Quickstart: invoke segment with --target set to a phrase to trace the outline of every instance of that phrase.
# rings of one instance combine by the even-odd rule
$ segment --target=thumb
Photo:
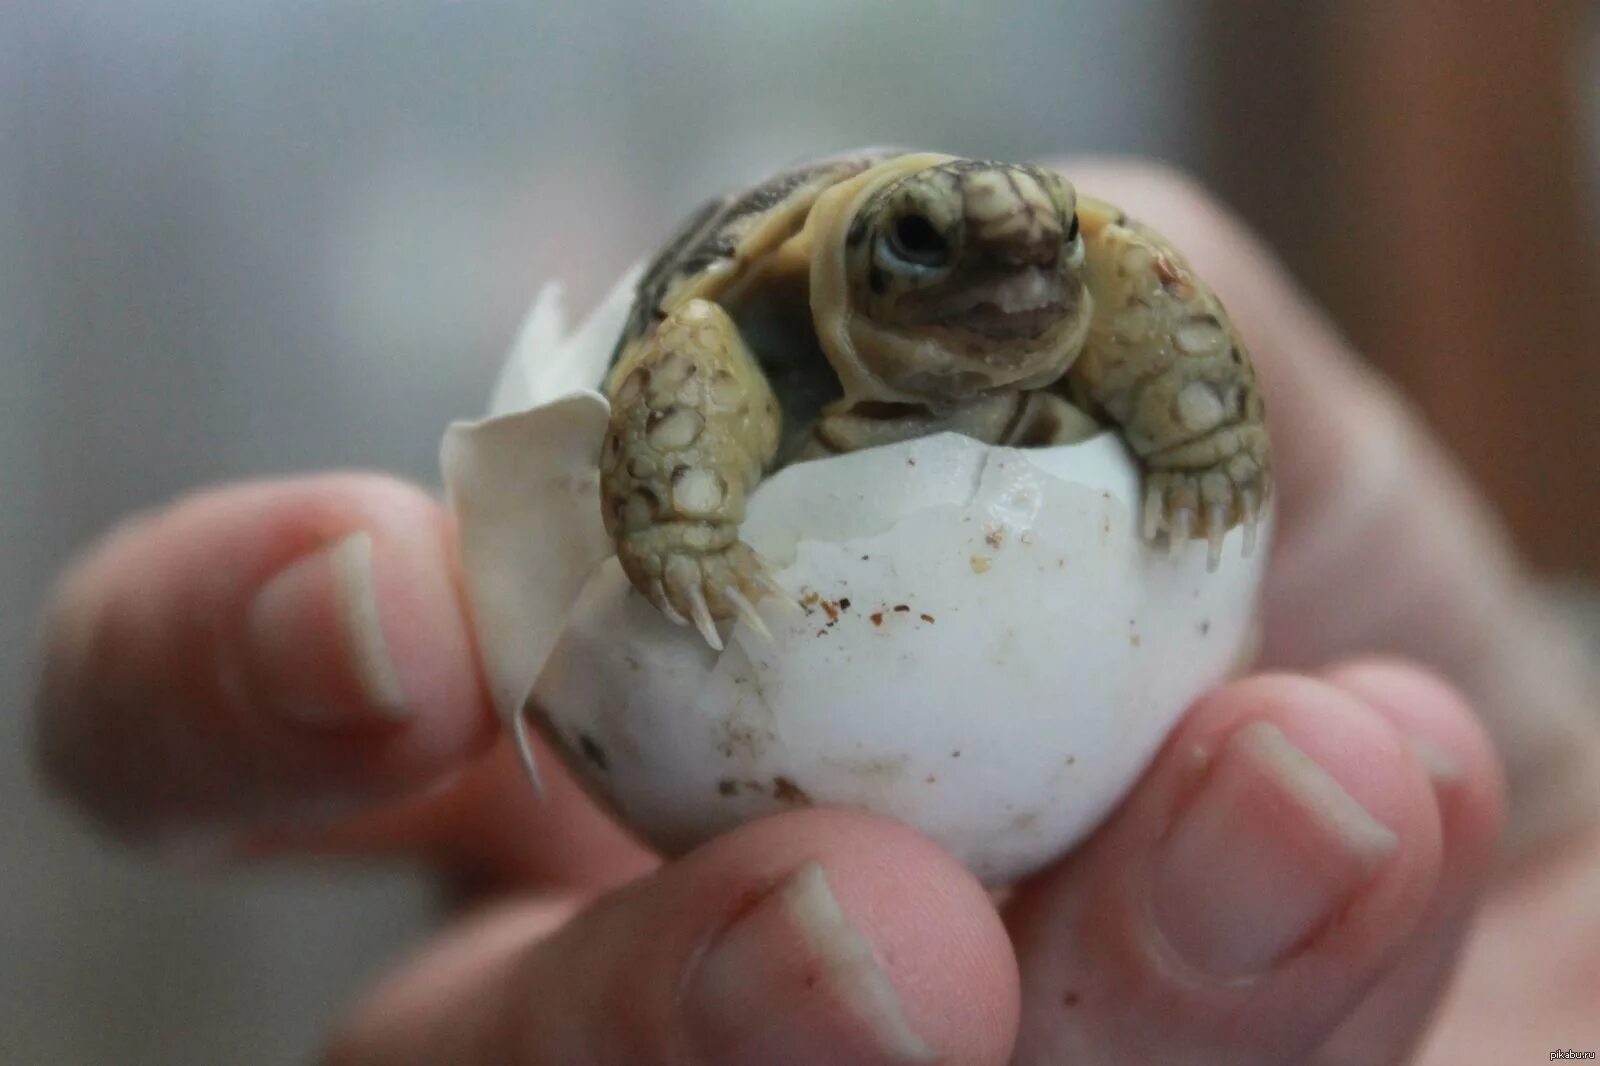
[[[1063,162],[1061,169],[1089,191],[1100,191],[1171,238],[1214,285],[1250,345],[1267,399],[1277,497],[1275,542],[1262,603],[1263,663],[1274,668],[1317,669],[1342,658],[1376,652],[1411,659],[1450,679],[1481,715],[1507,768],[1511,818],[1506,836],[1513,854],[1528,852],[1579,823],[1591,824],[1600,804],[1600,752],[1592,707],[1597,674],[1583,639],[1556,617],[1524,570],[1497,519],[1398,392],[1364,364],[1253,233],[1194,183],[1168,170],[1128,160]]]
[[[852,1064],[1005,1062],[1014,1040],[1018,997],[1015,964],[1003,927],[982,887],[950,858],[908,830],[852,813],[816,811],[786,815],[747,826],[578,913],[552,934],[566,914],[550,905],[526,901],[487,914],[456,933],[377,990],[336,1040],[329,1061],[340,1065],[436,1063],[575,1066],[649,1063]]]
[[[1199,702],[1125,807],[1084,849],[1019,892],[1011,918],[1026,990],[1018,1063],[1155,1063],[1248,1066],[1308,1061],[1345,1024],[1375,985],[1409,954],[1426,952],[1417,935],[1451,937],[1459,930],[1425,922],[1440,907],[1444,844],[1438,801],[1416,747],[1375,708],[1350,691],[1311,678],[1259,676],[1224,687]],[[1368,1062],[1398,1061],[1428,1015],[1415,996],[1411,1024],[1375,1028],[1367,1034]]]

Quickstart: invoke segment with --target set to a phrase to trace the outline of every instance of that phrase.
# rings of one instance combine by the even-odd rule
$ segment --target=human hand
[[[1481,589],[1519,606],[1528,596],[1491,527],[1389,395],[1363,375],[1246,235],[1189,186],[1159,172],[1108,164],[1063,167],[1088,189],[1110,192],[1182,246],[1219,289],[1253,347],[1273,410],[1280,535],[1266,589],[1267,661],[1303,670],[1233,682],[1199,701],[1124,806],[1087,845],[995,907],[971,877],[914,832],[852,811],[805,811],[756,822],[660,868],[556,772],[548,804],[535,805],[487,706],[459,593],[448,517],[423,493],[381,478],[342,476],[222,489],[125,526],[68,573],[51,613],[38,745],[47,772],[111,832],[180,854],[247,857],[301,850],[417,854],[495,896],[386,982],[348,1020],[329,1053],[335,1063],[881,1062],[1030,1063],[1377,1063],[1402,1060],[1423,1034],[1481,890],[1504,884],[1487,913],[1510,932],[1540,914],[1550,927],[1536,941],[1500,935],[1520,966],[1579,926],[1582,880],[1600,873],[1600,846],[1558,816],[1533,823],[1574,842],[1498,884],[1488,874],[1502,806],[1495,748],[1456,691],[1399,662],[1333,663],[1351,652],[1396,651],[1442,667],[1493,725],[1500,752],[1586,751],[1577,720],[1552,712],[1575,744],[1524,743],[1494,701],[1528,668],[1504,651],[1499,672],[1472,656],[1491,643]],[[1592,982],[1511,1002],[1533,1049],[1575,1044],[1558,1010],[1595,1000]],[[1494,1018],[1445,1013],[1432,1046],[1456,1062],[1504,1062],[1466,1041]]]

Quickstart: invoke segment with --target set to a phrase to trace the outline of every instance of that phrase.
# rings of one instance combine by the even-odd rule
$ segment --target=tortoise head
[[[1090,306],[1082,278],[1084,247],[1077,220],[1075,191],[1065,179],[1042,168],[956,159],[915,169],[878,188],[860,204],[845,233],[844,266],[847,299],[856,328],[857,356],[873,375],[901,394],[948,403],[992,388],[1042,385],[1060,375],[1076,354],[1087,328]]]

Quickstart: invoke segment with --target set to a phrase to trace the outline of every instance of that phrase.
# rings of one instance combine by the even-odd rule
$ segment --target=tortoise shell
[[[923,158],[923,154],[897,149],[867,149],[807,163],[780,172],[750,188],[716,197],[695,210],[670,237],[642,273],[625,327],[612,354],[611,369],[623,364],[629,351],[650,336],[660,322],[693,299],[709,299],[727,308],[765,373],[783,412],[779,465],[785,465],[807,446],[809,434],[821,411],[845,392],[838,365],[831,365],[818,339],[810,286],[812,244],[802,238],[820,197],[831,189],[890,160]]]

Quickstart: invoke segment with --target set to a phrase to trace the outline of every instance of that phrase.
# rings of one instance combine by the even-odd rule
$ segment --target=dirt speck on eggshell
[[[810,806],[813,802],[810,795],[790,778],[783,775],[778,775],[773,778],[772,787],[772,796],[781,803],[798,806]]]
[[[1039,820],[1040,812],[1036,811],[1031,811],[1014,815],[1007,828],[1019,832],[1025,832],[1033,828]]]
[[[735,708],[734,712],[722,721],[717,741],[717,749],[725,758],[752,765],[758,763],[765,754],[767,745],[773,738],[770,729],[753,719],[745,703],[741,701]]]
[[[609,760],[605,751],[597,741],[587,733],[579,734],[579,748],[586,759],[599,770],[603,772],[609,770]]]

